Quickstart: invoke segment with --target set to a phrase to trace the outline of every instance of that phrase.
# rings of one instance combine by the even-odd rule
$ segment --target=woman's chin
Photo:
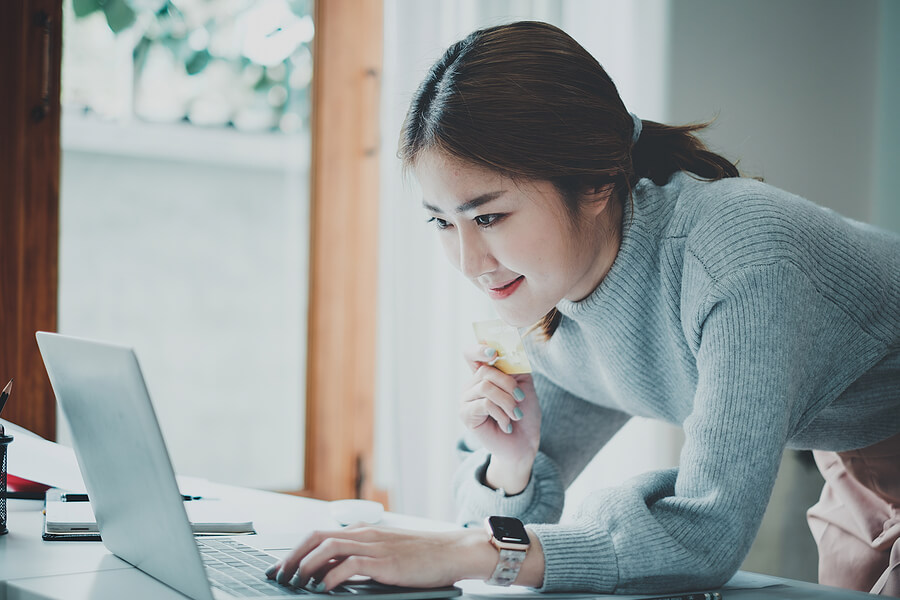
[[[530,327],[539,321],[546,313],[531,311],[516,310],[516,308],[502,302],[495,302],[494,305],[498,315],[506,324],[517,328]]]

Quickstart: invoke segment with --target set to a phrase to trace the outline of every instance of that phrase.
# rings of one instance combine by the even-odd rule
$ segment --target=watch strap
[[[499,560],[492,576],[485,582],[491,585],[508,586],[516,579],[526,556],[526,551],[522,550],[503,549],[499,549]]]

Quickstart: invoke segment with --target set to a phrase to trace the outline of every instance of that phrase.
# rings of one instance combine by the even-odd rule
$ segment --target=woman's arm
[[[499,460],[486,449],[478,446],[473,436],[468,436],[458,444],[463,459],[454,479],[460,523],[479,527],[486,516],[494,515],[515,516],[527,523],[552,523],[558,521],[562,513],[565,490],[597,453],[630,417],[622,412],[592,404],[564,391],[538,372],[533,374],[534,388],[528,394],[534,393],[541,417],[539,450],[525,474],[524,486],[517,466],[509,467],[509,460]],[[500,479],[509,474],[519,482],[508,487]]]
[[[315,532],[302,541],[289,555],[266,570],[266,576],[284,585],[307,588],[316,592],[329,591],[352,576],[368,576],[384,584],[414,587],[436,587],[447,586],[464,579],[486,580],[490,578],[499,559],[499,551],[489,542],[490,536],[484,529],[465,529],[456,531],[427,533],[366,526],[355,526],[340,530]],[[540,587],[543,568],[543,558],[537,537],[532,537],[532,544],[515,584]]]
[[[735,573],[752,544],[770,496],[786,441],[823,405],[836,397],[885,351],[883,344],[869,335],[843,309],[820,293],[805,275],[791,264],[779,263],[738,270],[712,284],[709,296],[696,304],[707,308],[696,313],[696,360],[698,377],[692,412],[683,423],[686,439],[678,468],[639,475],[621,487],[597,490],[582,505],[577,524],[533,526],[546,559],[542,591],[586,590],[622,593],[650,593],[665,589],[697,589],[718,587]]]

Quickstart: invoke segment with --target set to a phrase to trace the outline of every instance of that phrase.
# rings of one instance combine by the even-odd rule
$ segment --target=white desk
[[[126,594],[129,600],[183,600],[184,596],[114,556],[99,542],[45,542],[41,539],[43,502],[10,499],[8,506],[8,534],[0,537],[0,600],[62,599],[69,600],[102,600],[119,598]],[[330,517],[327,503],[291,496],[209,483],[204,495],[227,499],[250,509],[258,536],[240,536],[241,541],[279,556],[283,555],[311,530],[337,528],[339,524]],[[752,598],[804,600],[873,599],[870,595],[796,581],[772,577],[770,581],[778,587],[748,590],[727,590],[723,592],[724,600],[740,600]],[[450,524],[387,513],[382,521],[384,525],[417,529],[453,529]]]

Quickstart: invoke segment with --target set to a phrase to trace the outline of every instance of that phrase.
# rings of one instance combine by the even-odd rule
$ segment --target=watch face
[[[503,544],[519,544],[526,545],[530,544],[530,540],[522,523],[519,519],[511,517],[495,516],[488,517],[488,525],[493,536],[496,540]]]

